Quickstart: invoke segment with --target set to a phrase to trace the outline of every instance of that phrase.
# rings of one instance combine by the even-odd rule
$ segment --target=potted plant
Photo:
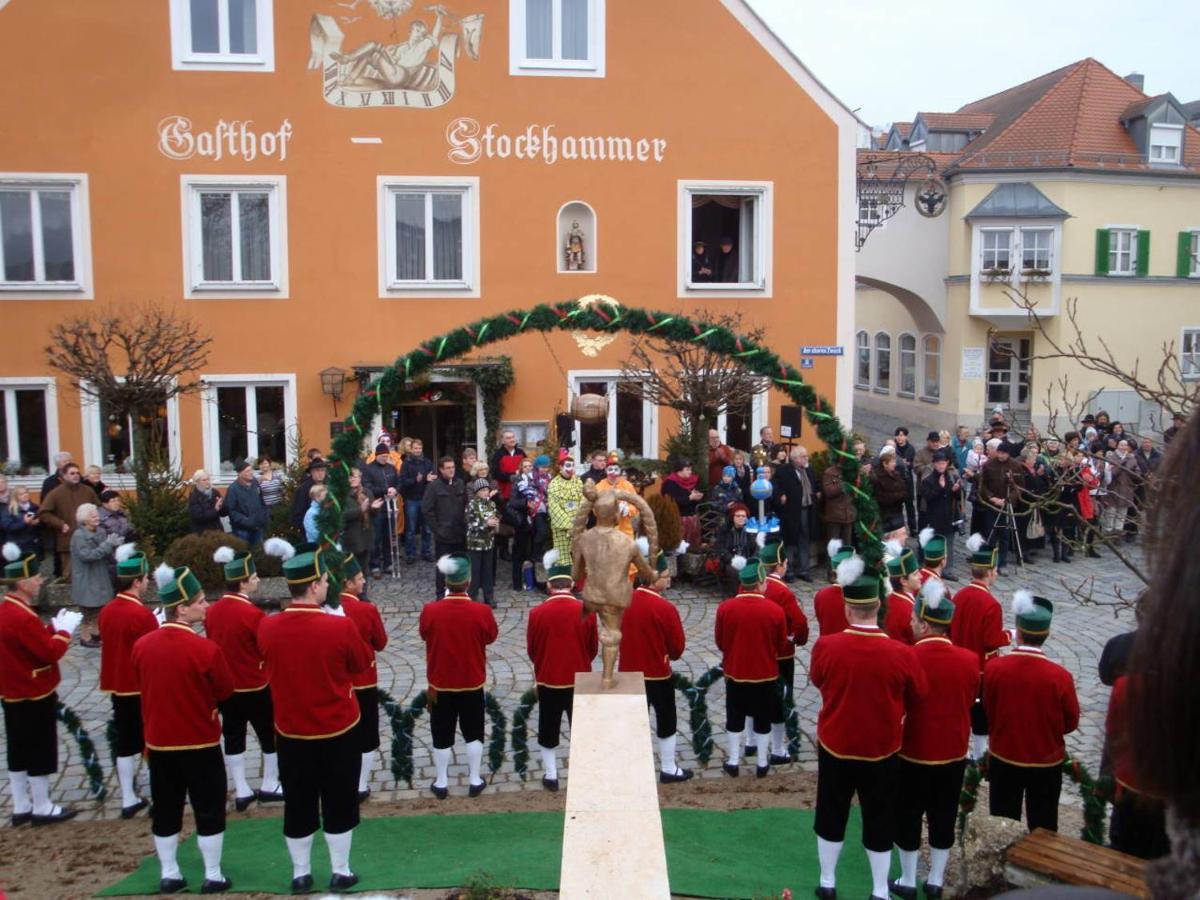
[[[1021,271],[1021,276],[1028,280],[1043,281],[1048,279],[1052,274],[1052,270],[1045,268],[1023,268]]]
[[[982,275],[986,281],[992,282],[1008,280],[1011,276],[1012,272],[1011,267],[994,267],[982,269]]]

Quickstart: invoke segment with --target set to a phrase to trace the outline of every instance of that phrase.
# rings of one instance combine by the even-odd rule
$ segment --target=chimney
[[[1125,81],[1140,91],[1144,91],[1144,82],[1145,78],[1143,74],[1134,72],[1123,77]]]

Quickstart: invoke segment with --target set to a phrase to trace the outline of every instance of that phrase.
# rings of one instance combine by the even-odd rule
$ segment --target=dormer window
[[[1181,161],[1181,154],[1183,129],[1181,125],[1153,124],[1150,129],[1150,134],[1148,159],[1151,164],[1179,165]]]

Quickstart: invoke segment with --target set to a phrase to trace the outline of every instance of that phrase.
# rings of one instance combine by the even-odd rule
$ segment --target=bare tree
[[[148,466],[157,461],[151,459],[150,431],[161,407],[173,398],[199,391],[203,386],[193,375],[204,367],[212,339],[200,334],[194,322],[160,305],[153,303],[127,310],[108,309],[64,321],[50,330],[50,342],[45,349],[49,366],[63,373],[82,399],[87,398],[104,405],[109,414],[120,421],[128,416],[132,421],[131,446],[138,497],[144,497],[148,487]]]

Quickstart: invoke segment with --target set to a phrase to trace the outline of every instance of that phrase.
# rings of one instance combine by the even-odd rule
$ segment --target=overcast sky
[[[907,0],[750,0],[751,4],[802,61],[835,95],[871,125],[910,120],[917,111],[949,111],[1090,55],[1121,76],[1136,71],[1145,74],[1145,90],[1151,95],[1171,91],[1182,103],[1200,99],[1200,3],[1195,0],[1069,0]]]

